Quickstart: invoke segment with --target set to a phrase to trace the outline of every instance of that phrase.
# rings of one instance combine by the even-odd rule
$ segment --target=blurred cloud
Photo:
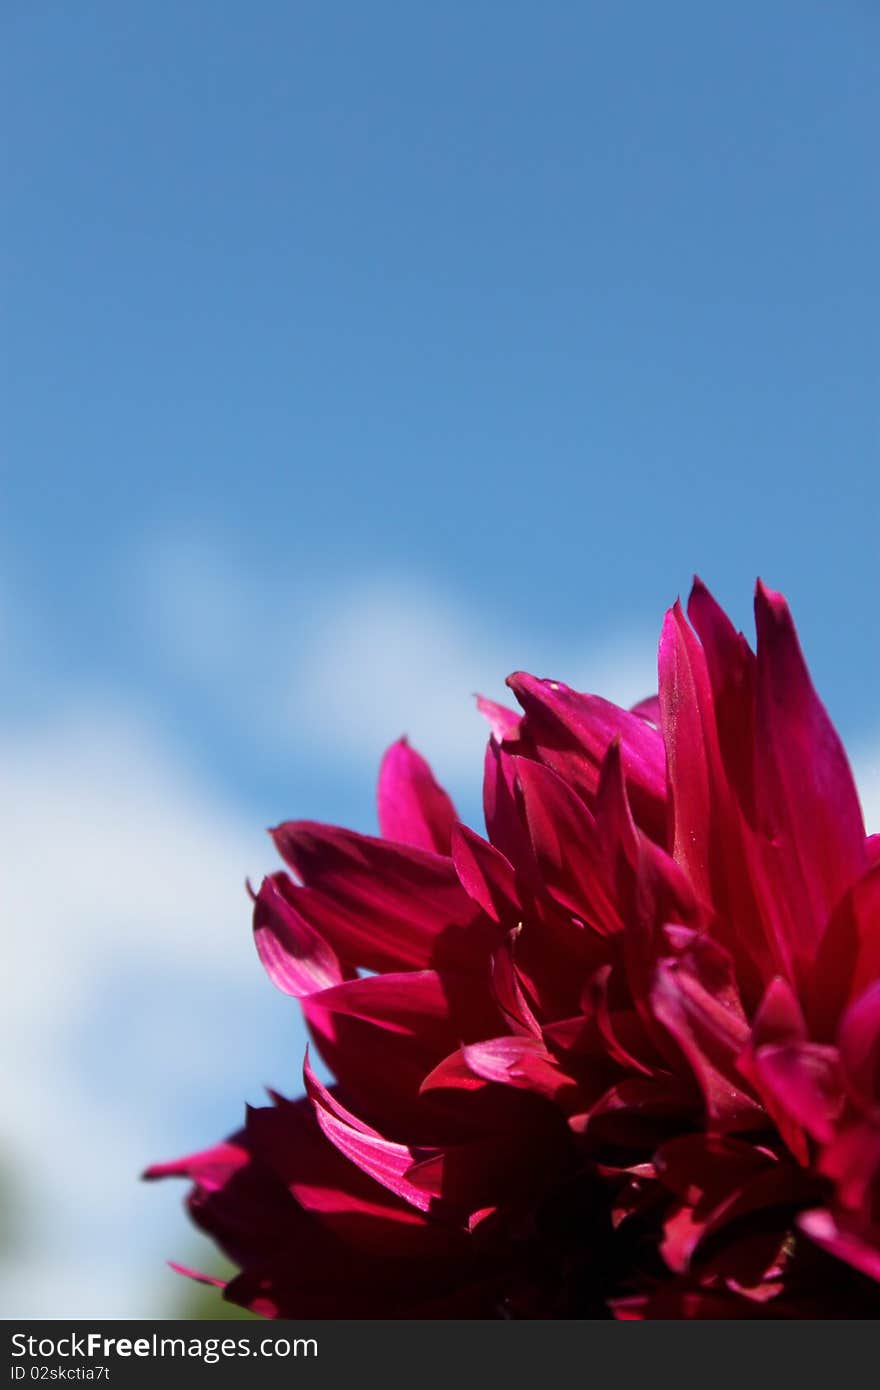
[[[7,1093],[0,1138],[31,1234],[1,1281],[2,1312],[146,1314],[164,1256],[187,1254],[177,1188],[137,1188],[144,1161],[209,1141],[233,1125],[261,1082],[297,1089],[301,1049],[297,1010],[265,981],[252,949],[243,880],[274,863],[259,826],[286,814],[312,814],[369,827],[375,764],[389,741],[407,732],[475,819],[485,730],[469,696],[477,690],[504,700],[503,676],[521,666],[628,704],[652,690],[660,609],[693,565],[742,613],[759,570],[788,591],[811,628],[808,654],[842,725],[868,737],[859,765],[869,823],[880,829],[880,730],[874,728],[880,647],[864,640],[876,613],[876,284],[876,50],[855,6],[764,5],[759,33],[747,6],[618,6],[297,5],[271,0],[254,15],[229,5],[88,6],[6,5],[4,95],[13,116],[4,225],[10,334],[0,529],[0,763],[4,977],[0,1016]]]
[[[880,833],[880,734],[873,744],[867,744],[856,750],[854,761],[854,769],[861,797],[866,826],[869,833]]]
[[[180,680],[192,682],[228,711],[252,738],[288,743],[300,756],[374,766],[391,740],[405,732],[452,783],[479,768],[486,730],[473,705],[476,692],[513,703],[503,683],[507,673],[523,667],[558,678],[577,688],[596,690],[622,704],[632,704],[656,688],[656,634],[624,630],[612,640],[597,639],[587,618],[580,633],[560,640],[523,629],[497,632],[488,613],[475,605],[466,611],[446,593],[413,580],[411,575],[372,573],[326,591],[272,595],[224,553],[222,544],[208,537],[178,534],[159,538],[144,550],[139,574],[140,602],[146,637]]]
[[[236,1126],[244,1097],[257,1102],[263,1082],[295,1093],[304,1042],[296,1010],[267,984],[253,954],[243,884],[272,865],[272,852],[236,790],[218,791],[171,734],[173,706],[148,708],[122,695],[79,692],[60,683],[30,716],[0,719],[0,829],[4,842],[4,948],[10,981],[0,1021],[0,1045],[15,1064],[8,1069],[0,1151],[11,1170],[28,1232],[22,1251],[0,1265],[0,1297],[6,1316],[148,1316],[166,1309],[173,1277],[163,1278],[163,1260],[191,1252],[188,1230],[178,1215],[179,1188],[138,1188],[135,1178],[147,1161],[201,1146]],[[280,615],[267,594],[210,543],[153,553],[154,565],[140,572],[142,635],[148,661],[207,691],[223,718],[276,740],[283,732],[294,759],[329,768],[374,763],[391,738],[404,731],[431,757],[444,779],[477,781],[485,729],[468,696],[477,689],[504,699],[499,675],[521,664],[630,704],[654,687],[654,637],[625,632],[612,644],[556,643],[544,634],[495,631],[487,615],[399,577],[375,575],[320,596],[302,594]],[[869,828],[880,828],[880,739],[855,757]],[[272,653],[271,683],[252,680],[253,667],[240,658],[257,644]],[[21,685],[40,683],[32,668]]]
[[[268,985],[254,958],[243,882],[271,866],[273,854],[236,793],[207,784],[157,702],[77,689],[39,669],[30,652],[20,687],[43,683],[43,697],[28,716],[19,707],[0,721],[0,831],[4,839],[4,948],[11,981],[0,1023],[0,1044],[16,1064],[9,1070],[0,1147],[16,1179],[28,1237],[14,1263],[0,1264],[0,1298],[7,1315],[147,1315],[161,1304],[163,1259],[188,1253],[189,1236],[178,1215],[179,1189],[137,1187],[136,1176],[148,1160],[201,1146],[237,1125],[244,1097],[258,1101],[263,1082],[296,1092],[304,1040],[296,1011]],[[518,664],[529,646],[542,669],[572,673],[575,663],[520,634],[498,639],[487,620],[411,583],[376,576],[281,613],[216,547],[204,544],[157,550],[142,595],[143,642],[150,665],[166,663],[176,679],[212,692],[212,708],[243,728],[284,736],[296,758],[323,766],[374,763],[391,738],[406,730],[435,760],[443,777],[478,779],[485,728],[469,697],[477,689],[504,696],[498,676]],[[580,665],[600,687],[632,701],[652,685],[650,656],[625,643]],[[269,642],[273,658],[271,686],[253,681],[241,654]]]
[[[224,1123],[235,1126],[246,1090],[254,1099],[263,1080],[295,1087],[301,1041],[292,1046],[288,1076],[264,1075],[271,1048],[273,1005],[294,1043],[295,1016],[263,981],[252,950],[243,884],[269,858],[254,827],[198,784],[159,732],[120,708],[107,704],[72,710],[52,725],[9,733],[0,742],[0,832],[3,838],[4,954],[13,988],[4,992],[0,1039],[8,1065],[0,1147],[13,1172],[27,1227],[26,1253],[11,1266],[0,1266],[0,1299],[6,1315],[147,1315],[161,1262],[185,1241],[176,1215],[150,1224],[135,1180],[146,1161],[178,1146],[188,1126],[180,1111],[189,1104],[203,1111],[206,1096],[228,1112]],[[251,1025],[262,1018],[262,1038]]]
[[[290,708],[291,727],[301,727],[325,749],[374,760],[393,737],[405,732],[452,779],[479,769],[487,731],[474,710],[472,695],[482,693],[511,705],[516,703],[503,684],[506,674],[524,665],[580,688],[602,689],[622,703],[632,703],[651,691],[656,682],[651,642],[629,637],[588,657],[585,645],[571,652],[526,634],[507,634],[503,641],[477,611],[466,615],[444,598],[399,582],[379,580],[344,593],[324,612],[305,653],[306,679],[294,686]]]

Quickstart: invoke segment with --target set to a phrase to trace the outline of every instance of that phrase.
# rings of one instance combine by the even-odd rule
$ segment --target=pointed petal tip
[[[377,806],[380,831],[384,839],[439,853],[447,853],[451,824],[455,817],[454,807],[448,795],[438,782],[426,758],[410,744],[408,736],[404,734],[386,750],[380,766],[377,790]]]
[[[515,739],[520,725],[521,716],[517,711],[509,709],[477,693],[476,700],[478,711],[489,723],[492,737],[496,742],[501,743],[507,738]]]
[[[191,1177],[191,1165],[187,1158],[179,1158],[152,1163],[141,1172],[140,1181],[154,1181],[161,1180],[167,1177]]]
[[[612,777],[617,777],[621,775],[623,754],[621,733],[617,732],[611,739],[603,757],[600,769],[600,784],[604,785]]]
[[[563,682],[551,677],[540,677],[523,670],[518,670],[509,675],[506,679],[505,683],[514,693],[522,704],[520,697],[523,692],[527,696],[536,692],[570,693],[572,688]]]
[[[766,644],[779,640],[794,641],[800,654],[800,661],[804,661],[794,620],[789,604],[784,594],[769,588],[759,577],[755,586],[754,606],[755,622],[759,645],[763,637]]]
[[[755,604],[780,614],[788,612],[788,604],[784,595],[779,591],[775,590],[765,583],[760,576],[756,579],[755,588]]]
[[[151,1164],[140,1173],[139,1180],[151,1182],[161,1180],[167,1177],[189,1177],[189,1169],[185,1159],[176,1159],[167,1161],[162,1161]]]
[[[192,1269],[172,1260],[167,1260],[166,1264],[173,1272],[208,1286],[222,1289],[226,1289],[226,1281]]]
[[[665,610],[661,632],[665,632],[670,625],[683,618],[683,610],[680,596],[677,596],[674,602]]]
[[[710,634],[720,626],[725,629],[729,628],[733,631],[732,624],[710,589],[699,574],[695,573],[686,606],[688,615],[705,645],[705,632],[700,632],[701,624]]]
[[[708,587],[698,573],[694,573],[687,601],[687,610],[689,617],[696,606],[715,603],[713,597]]]
[[[401,749],[408,750],[410,747],[409,737],[406,733],[402,734],[389,745],[383,756],[383,761],[389,757],[395,750]]]

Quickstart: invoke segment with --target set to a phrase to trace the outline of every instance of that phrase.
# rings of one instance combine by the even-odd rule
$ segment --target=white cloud
[[[238,1122],[244,1097],[259,1100],[258,1081],[297,1090],[302,1041],[297,1011],[266,982],[252,951],[244,877],[258,877],[273,860],[271,848],[250,819],[204,784],[154,723],[116,700],[84,699],[77,708],[56,688],[37,708],[63,708],[63,714],[0,726],[0,832],[4,847],[0,880],[6,989],[0,1023],[0,1048],[13,1061],[4,1078],[0,1157],[10,1169],[23,1227],[21,1252],[0,1266],[0,1307],[14,1316],[143,1316],[161,1312],[174,1284],[162,1266],[166,1256],[187,1258],[191,1247],[177,1186],[138,1187],[137,1175],[146,1162],[210,1142]],[[476,690],[504,699],[503,674],[524,664],[579,684],[571,664],[541,642],[500,641],[488,625],[428,592],[390,580],[364,585],[279,614],[210,549],[166,550],[148,600],[153,637],[179,678],[203,683],[235,719],[318,764],[375,763],[388,741],[405,731],[434,759],[443,777],[479,779],[485,728],[470,699]],[[630,701],[652,685],[650,643],[637,658],[625,643],[587,668],[585,682]],[[260,643],[274,657],[261,685],[245,655]]]
[[[866,827],[869,833],[880,833],[880,737],[873,744],[864,746],[855,753],[854,768],[857,783],[859,787]]]
[[[519,668],[558,678],[577,688],[593,690],[623,704],[632,704],[656,689],[656,633],[624,631],[612,641],[598,641],[587,625],[570,640],[508,627],[501,634],[483,613],[465,610],[442,594],[401,575],[372,576],[321,594],[260,595],[250,578],[203,539],[165,537],[145,553],[140,580],[147,632],[177,676],[200,684],[253,737],[266,739],[276,748],[285,741],[300,757],[374,766],[389,743],[404,732],[436,763],[439,772],[453,783],[465,776],[478,779],[486,731],[471,698],[476,692],[514,704],[503,683],[507,674]]]
[[[218,1123],[236,1126],[246,1090],[256,1100],[259,1081],[296,1087],[301,1046],[291,1006],[264,981],[251,944],[244,879],[269,865],[272,852],[251,825],[197,784],[154,731],[114,708],[92,709],[0,741],[0,834],[3,844],[3,950],[7,982],[0,1031],[5,1074],[0,1151],[11,1172],[22,1231],[23,1258],[0,1267],[0,1306],[31,1316],[148,1316],[163,1285],[163,1258],[187,1252],[188,1233],[177,1209],[180,1193],[138,1187],[137,1175],[147,1162],[222,1136],[180,1112],[189,1096],[195,1109],[226,1097],[230,1112]],[[288,1075],[265,1075],[274,1025],[288,1031],[291,1045]]]
[[[74,1258],[55,1263],[51,1258],[27,1256],[16,1260],[14,1271],[0,1281],[4,1321],[23,1321],[37,1318],[73,1320],[124,1320],[166,1316],[166,1311],[156,1299],[151,1307],[150,1283],[131,1260],[94,1262],[86,1251],[82,1251]]]
[[[359,586],[329,603],[299,652],[300,665],[288,705],[290,726],[333,753],[376,760],[386,745],[404,732],[452,779],[479,773],[487,728],[475,712],[472,695],[479,692],[512,705],[516,704],[503,679],[513,669],[525,668],[557,677],[576,687],[600,690],[611,698],[631,703],[649,693],[655,683],[652,644],[626,639],[589,657],[586,640],[580,650],[565,651],[561,644],[512,632],[503,639],[476,615],[467,616],[437,596],[402,583],[380,582]]]
[[[0,894],[7,987],[0,1022],[0,1046],[7,1059],[0,1155],[11,1166],[27,1228],[22,1257],[0,1267],[0,1303],[6,1316],[145,1316],[162,1312],[173,1285],[161,1266],[166,1255],[187,1258],[191,1247],[176,1187],[138,1188],[135,1176],[146,1162],[210,1141],[237,1122],[243,1097],[258,1099],[255,1081],[296,1090],[301,1047],[296,1011],[264,981],[252,949],[242,882],[272,863],[271,849],[248,817],[204,785],[152,724],[115,703],[90,701],[47,724],[0,733],[0,831],[4,848]],[[555,643],[542,634],[497,633],[489,622],[411,584],[379,580],[327,596],[285,616],[260,604],[248,585],[207,551],[198,556],[194,581],[184,558],[165,557],[163,601],[152,594],[167,659],[187,678],[222,690],[230,714],[321,764],[375,761],[388,741],[405,731],[431,757],[443,778],[478,780],[485,729],[469,698],[475,690],[504,699],[503,674],[520,665],[630,704],[654,688],[654,639],[633,634],[603,648]],[[870,829],[880,829],[880,742],[855,759]],[[265,642],[274,662],[260,685],[242,654]]]

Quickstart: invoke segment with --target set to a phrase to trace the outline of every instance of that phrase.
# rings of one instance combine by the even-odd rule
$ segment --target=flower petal
[[[406,1177],[407,1170],[422,1156],[405,1145],[383,1139],[378,1132],[361,1123],[332,1097],[315,1075],[306,1059],[304,1070],[307,1094],[312,1103],[319,1127],[336,1149],[370,1177],[418,1210],[429,1211],[433,1205],[431,1196],[413,1185]]]
[[[637,716],[597,696],[579,693],[556,681],[539,679],[524,672],[516,672],[507,681],[525,711],[522,734],[534,744],[541,761],[557,773],[583,797],[592,798],[597,789],[602,761],[613,739],[620,738],[623,767],[633,811],[639,824],[660,841],[665,831],[666,772],[664,747],[660,732]]]
[[[535,1092],[558,1102],[560,1094],[564,1089],[573,1090],[573,1079],[565,1074],[540,1040],[526,1037],[506,1036],[471,1044],[463,1048],[463,1059],[473,1073],[484,1080]]]
[[[880,974],[880,862],[870,866],[845,894],[837,906],[821,939],[813,968],[808,978],[805,993],[812,1028],[821,1039],[832,1040],[836,1035],[839,1021],[848,1004],[859,996]]]
[[[794,958],[812,957],[832,910],[865,865],[865,828],[853,776],[839,737],[813,687],[786,601],[759,582],[754,600],[758,641],[757,658],[756,793],[759,813],[775,845],[777,891],[790,902],[793,922],[791,948]]]
[[[451,850],[454,866],[460,882],[470,898],[496,923],[507,922],[513,924],[519,919],[521,912],[516,883],[516,873],[509,860],[493,845],[462,824],[457,824],[452,831]]]
[[[476,702],[479,711],[490,725],[492,735],[499,743],[505,740],[515,741],[518,737],[521,717],[517,712],[499,704],[482,696],[478,696]]]
[[[880,980],[877,980],[848,1010],[841,1024],[839,1036],[840,1057],[845,1081],[856,1104],[867,1114],[875,1115],[880,1121]]]
[[[880,1281],[880,1245],[870,1243],[862,1238],[858,1232],[846,1229],[828,1209],[815,1208],[801,1214],[798,1221],[799,1228],[822,1248],[874,1280]]]
[[[686,1057],[703,1092],[710,1131],[720,1132],[751,1128],[763,1121],[759,1103],[740,1085],[736,1062],[748,1039],[748,1027],[735,999],[735,989],[725,955],[708,940],[693,936],[691,948],[677,958],[671,957],[660,961],[657,967],[651,996],[655,1014],[668,1030]]]
[[[450,797],[437,782],[427,761],[402,738],[388,749],[381,764],[377,793],[379,824],[384,838],[442,854],[448,854],[452,829],[458,817]]]
[[[591,812],[559,776],[546,767],[522,757],[515,758],[517,781],[522,793],[525,816],[540,882],[557,902],[601,933],[616,933],[622,925],[604,878],[601,850]]]
[[[674,858],[687,870],[698,896],[708,903],[712,901],[710,859],[713,814],[717,814],[717,784],[713,787],[710,773],[715,735],[714,719],[708,673],[702,649],[684,617],[679,602],[666,614],[659,646],[659,672],[661,723],[667,759]]]
[[[796,1123],[802,1126],[816,1140],[827,1144],[832,1137],[844,1103],[839,1061],[836,1049],[814,1043],[800,1042],[765,1046],[757,1051],[754,1063],[757,1082],[761,1090],[769,1093]]]
[[[256,946],[262,963],[273,983],[284,992],[297,998],[342,982],[352,972],[344,970],[335,952],[314,928],[297,912],[296,908],[283,891],[286,875],[278,874],[264,879],[255,901],[253,926]]]
[[[412,847],[310,822],[287,822],[272,832],[277,848],[305,885],[292,888],[292,900],[300,915],[348,962],[372,970],[419,969],[431,965],[440,937],[473,923],[479,912],[460,885],[450,858]]]

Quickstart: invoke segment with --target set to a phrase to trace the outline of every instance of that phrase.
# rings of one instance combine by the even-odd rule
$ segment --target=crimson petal
[[[450,797],[437,782],[427,761],[403,737],[388,749],[381,764],[377,794],[379,824],[384,838],[448,855],[452,828],[458,818]]]

